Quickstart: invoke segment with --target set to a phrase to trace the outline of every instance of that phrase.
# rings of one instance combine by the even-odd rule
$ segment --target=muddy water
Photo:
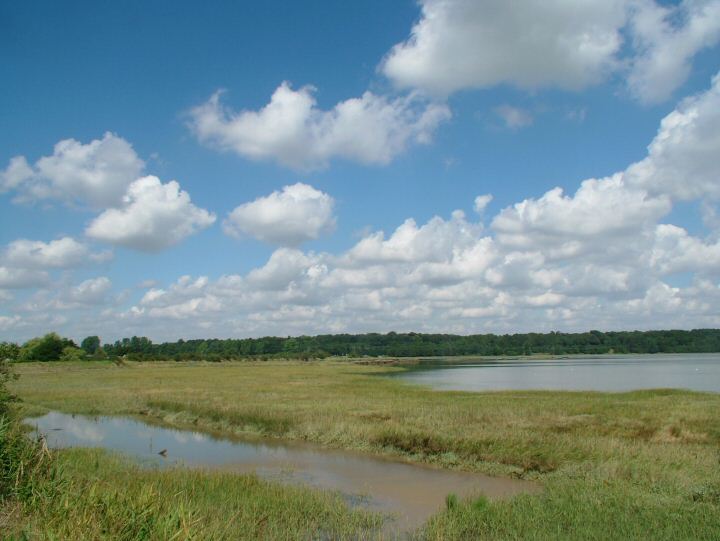
[[[272,441],[245,441],[214,438],[202,433],[157,427],[133,419],[118,417],[92,417],[51,412],[44,416],[26,420],[45,436],[50,447],[99,447],[124,453],[151,464],[222,468],[242,472],[256,472],[260,477],[291,483],[299,483],[340,492],[351,504],[391,515],[390,530],[405,531],[419,526],[430,516],[442,508],[447,494],[453,493],[463,498],[481,494],[491,498],[505,497],[524,492],[537,492],[540,486],[525,481],[444,470],[382,459],[358,453],[322,449],[312,445]],[[164,458],[157,454],[164,450],[167,454]]]

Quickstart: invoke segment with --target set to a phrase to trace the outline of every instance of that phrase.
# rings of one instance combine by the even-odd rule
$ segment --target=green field
[[[475,393],[430,391],[381,376],[403,368],[325,361],[319,362],[187,363],[33,363],[14,366],[21,376],[11,387],[22,399],[26,415],[52,409],[66,412],[133,415],[164,424],[226,434],[251,435],[310,441],[329,447],[357,450],[450,468],[534,479],[543,484],[544,492],[501,501],[453,501],[416,535],[425,539],[720,539],[720,394],[664,390],[624,393],[526,392]],[[176,539],[229,537],[221,529],[224,519],[235,515],[236,527],[249,528],[259,521],[265,526],[248,537],[312,539],[317,531],[329,538],[377,538],[377,517],[348,510],[338,499],[326,494],[265,483],[253,477],[187,471],[166,473],[143,471],[98,452],[77,451],[60,453],[66,492],[72,489],[89,499],[87,486],[95,486],[93,498],[105,503],[86,500],[65,518],[60,504],[16,512],[14,527],[25,525],[39,538],[103,538],[77,508],[104,506],[136,512],[123,501],[158,500],[139,520],[151,521],[154,529],[145,537],[142,528],[127,532],[124,539],[163,539],[178,524]],[[132,480],[130,491],[113,494],[117,476]],[[130,519],[120,511],[106,520],[119,524]],[[277,508],[288,504],[293,512],[280,517]],[[188,514],[185,520],[173,514],[179,509]]]

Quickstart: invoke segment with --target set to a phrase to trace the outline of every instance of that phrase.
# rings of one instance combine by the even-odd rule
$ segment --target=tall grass
[[[125,459],[99,450],[77,449],[61,452],[57,459],[64,473],[64,485],[46,505],[33,508],[24,521],[22,532],[31,539],[106,540],[133,541],[137,540],[274,539],[300,540],[315,539],[376,539],[382,520],[380,516],[358,511],[350,511],[345,503],[336,495],[264,481],[253,475],[240,475],[215,471],[202,471],[177,468],[159,470],[144,468]]]
[[[15,378],[6,363],[0,362],[0,534],[10,531],[12,525],[24,507],[41,505],[53,494],[57,484],[57,466],[42,439],[29,439],[12,409],[16,397],[8,390],[7,383]]]

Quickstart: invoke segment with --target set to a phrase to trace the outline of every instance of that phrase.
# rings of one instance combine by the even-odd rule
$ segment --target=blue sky
[[[718,326],[720,252],[717,201],[720,194],[720,97],[720,1],[661,2],[624,0],[582,3],[427,0],[416,2],[217,3],[200,7],[195,3],[7,3],[0,7],[0,339],[22,340],[53,329],[76,338],[99,333],[106,341],[138,333],[157,339],[386,331],[501,332]]]

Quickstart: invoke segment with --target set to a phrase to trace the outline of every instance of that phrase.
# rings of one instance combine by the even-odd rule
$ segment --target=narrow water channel
[[[483,495],[492,498],[508,497],[519,493],[540,491],[540,486],[526,481],[439,469],[379,458],[353,452],[329,450],[307,444],[272,441],[246,441],[215,438],[202,433],[153,426],[134,419],[119,417],[92,417],[51,412],[41,417],[27,419],[27,423],[47,438],[48,445],[54,448],[75,447],[98,447],[123,453],[140,460],[161,466],[173,465],[220,468],[241,472],[254,472],[264,478],[289,483],[297,483],[340,492],[350,504],[391,515],[392,527],[395,531],[406,531],[420,526],[428,518],[443,507],[446,495],[452,492],[460,497]]]

